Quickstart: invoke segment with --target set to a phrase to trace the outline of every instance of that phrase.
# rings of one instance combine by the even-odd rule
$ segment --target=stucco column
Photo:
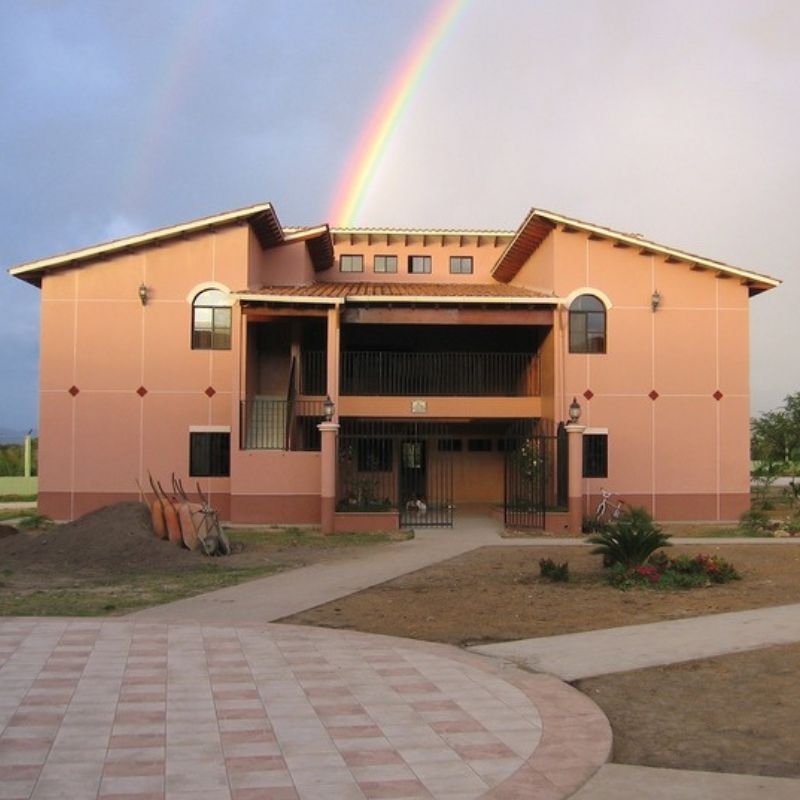
[[[583,477],[583,455],[582,438],[586,427],[571,423],[564,426],[568,436],[568,457],[569,461],[568,480],[568,493],[569,533],[574,534],[580,534],[582,530],[583,506],[583,493],[582,489]]]
[[[328,310],[327,321],[327,394],[333,401],[337,407],[333,420],[338,419],[339,383],[340,361],[340,324],[339,305]]]
[[[334,521],[336,486],[336,460],[337,440],[339,425],[333,422],[323,422],[318,425],[321,436],[321,532],[326,535],[334,533]]]

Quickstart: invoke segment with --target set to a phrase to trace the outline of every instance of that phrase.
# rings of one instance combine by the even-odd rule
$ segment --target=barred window
[[[604,432],[603,434],[583,434],[583,478],[604,478],[608,477],[608,436]]]
[[[191,477],[225,477],[230,475],[230,432],[190,432],[190,464],[189,473]]]

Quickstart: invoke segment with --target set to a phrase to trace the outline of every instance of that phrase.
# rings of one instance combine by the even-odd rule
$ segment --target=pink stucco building
[[[465,507],[505,515],[508,525],[564,529],[595,505],[602,487],[666,520],[731,520],[749,504],[749,298],[780,283],[772,278],[548,211],[533,209],[515,231],[284,228],[268,203],[118,240],[14,267],[10,273],[41,288],[40,511],[65,520],[107,503],[139,496],[135,481],[174,473],[192,485],[199,480],[226,519],[242,522],[321,523],[327,531],[426,523],[445,526]],[[574,397],[582,409],[569,434],[560,426]]]

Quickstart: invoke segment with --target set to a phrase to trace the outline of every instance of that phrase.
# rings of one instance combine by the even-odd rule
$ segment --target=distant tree
[[[751,457],[758,461],[772,462],[800,460],[800,392],[786,396],[782,407],[766,412],[751,420]]]

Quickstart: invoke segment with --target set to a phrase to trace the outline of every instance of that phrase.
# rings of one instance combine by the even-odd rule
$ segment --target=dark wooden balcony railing
[[[316,426],[325,419],[322,403],[318,401],[285,400],[268,397],[255,397],[246,401],[242,401],[240,410],[241,450],[261,449],[305,451],[320,450],[320,436]]]
[[[541,393],[537,355],[518,353],[468,353],[450,352],[434,353],[370,352],[346,351],[341,354],[341,370],[340,391],[342,395],[395,396],[504,396],[508,397],[537,396]]]

